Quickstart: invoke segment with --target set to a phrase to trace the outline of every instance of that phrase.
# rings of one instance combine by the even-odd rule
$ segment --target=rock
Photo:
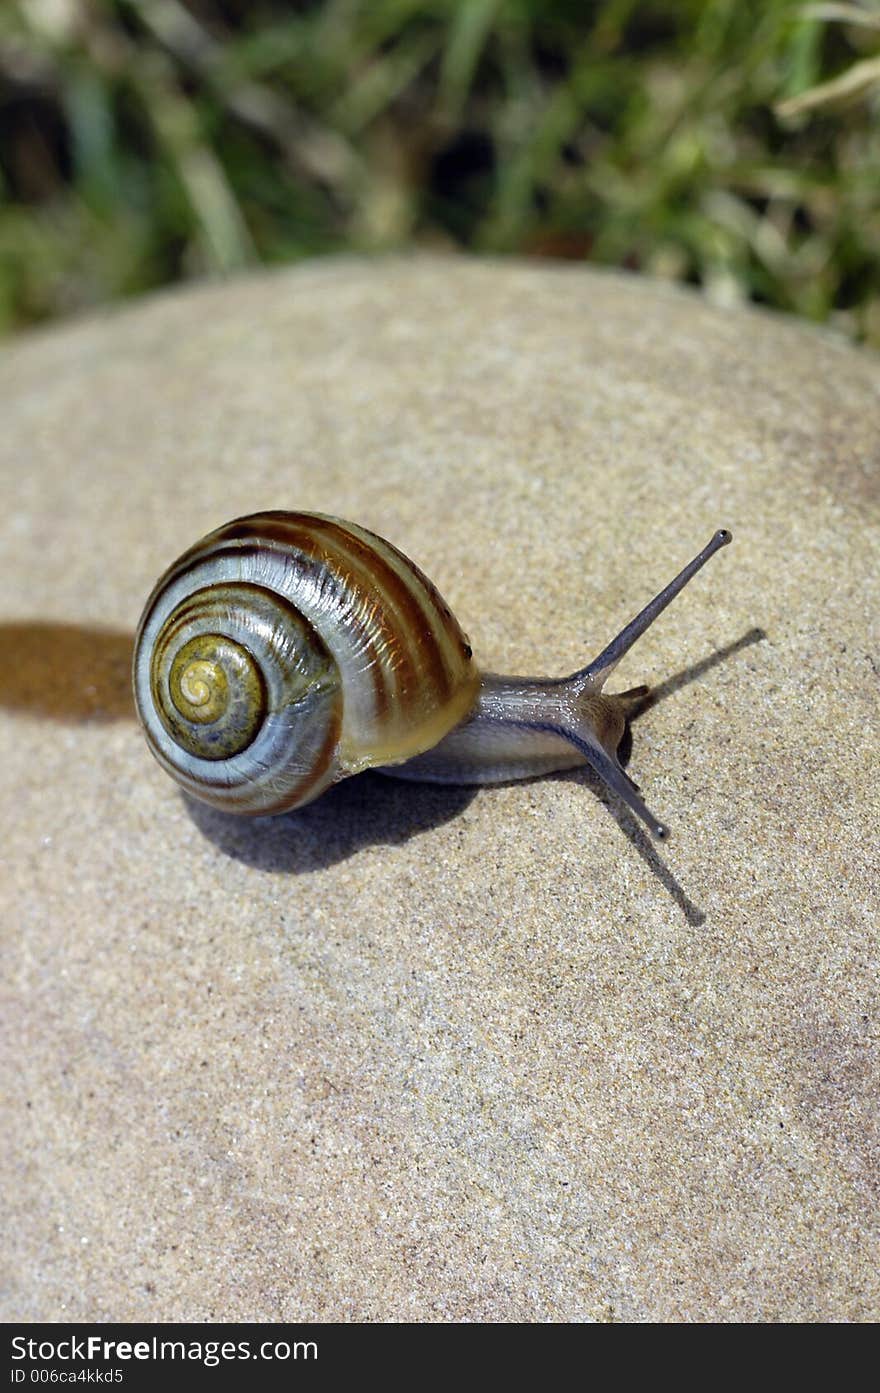
[[[878,1316],[877,670],[879,361],[805,326],[757,312],[717,310],[688,292],[581,268],[404,258],[385,262],[329,261],[176,294],[16,342],[1,358],[4,587],[0,630],[6,814],[2,882],[6,1096],[7,1320],[876,1320]],[[580,772],[475,792],[360,777],[285,820],[242,822],[188,804],[150,757],[131,711],[127,671],[132,633],[153,580],[190,542],[236,514],[281,507],[334,512],[377,530],[413,557],[442,590],[489,669],[561,674],[588,660],[721,524],[735,539],[627,656],[611,689],[652,682],[661,699],[634,723],[630,770],[673,835],[660,849]]]

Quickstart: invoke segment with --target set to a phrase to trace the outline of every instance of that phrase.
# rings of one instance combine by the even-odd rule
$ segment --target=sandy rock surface
[[[404,260],[373,264],[331,261],[175,295],[20,341],[0,356],[2,853],[3,1319],[869,1320],[878,1318],[878,668],[878,361],[794,322],[717,308],[661,285],[574,268]],[[581,773],[476,792],[356,778],[285,820],[242,823],[188,803],[150,757],[132,714],[128,677],[132,633],[153,580],[195,538],[240,513],[283,507],[339,513],[383,534],[414,558],[441,589],[489,669],[563,674],[590,658],[721,524],[736,538],[628,655],[611,688],[654,683],[661,699],[634,724],[630,770],[673,837],[659,848]]]

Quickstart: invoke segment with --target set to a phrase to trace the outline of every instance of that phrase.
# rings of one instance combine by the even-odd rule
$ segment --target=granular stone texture
[[[407,259],[324,262],[177,294],[17,342],[0,357],[2,508],[0,717],[3,733],[3,1298],[5,1320],[876,1320],[880,1315],[877,923],[878,467],[880,363],[825,334],[756,311],[724,311],[662,284],[569,267]],[[264,508],[316,509],[358,521],[399,545],[438,584],[488,669],[560,675],[584,663],[722,525],[735,536],[620,665],[612,690],[650,681],[659,698],[633,725],[630,771],[673,836],[660,848],[582,772],[478,791],[359,777],[285,819],[241,822],[189,803],[151,758],[133,717],[128,672],[133,631],[154,578],[191,542],[229,518]]]

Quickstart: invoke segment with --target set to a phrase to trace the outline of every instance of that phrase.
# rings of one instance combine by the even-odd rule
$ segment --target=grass
[[[611,0],[329,0],[281,4],[260,0],[6,0],[0,8],[0,330],[9,330],[176,281],[343,250],[378,251],[414,246],[576,259],[631,268],[701,286],[720,302],[757,301],[838,327],[855,338],[880,346],[880,2],[804,5],[778,0],[681,0],[674,4]]]

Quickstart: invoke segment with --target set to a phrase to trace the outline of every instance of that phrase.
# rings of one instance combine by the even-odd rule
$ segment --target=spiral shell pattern
[[[199,542],[166,571],[149,598],[137,635],[134,665],[135,701],[153,753],[190,794],[229,810],[247,813],[277,813],[307,803],[335,781],[369,767],[400,763],[432,747],[463,719],[476,699],[479,680],[466,637],[432,583],[399,550],[361,527],[322,515],[268,511],[231,522]]]

